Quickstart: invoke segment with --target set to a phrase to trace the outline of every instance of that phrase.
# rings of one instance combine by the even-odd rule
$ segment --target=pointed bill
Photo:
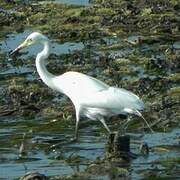
[[[14,54],[20,50],[28,46],[28,45],[27,41],[25,41],[21,44],[15,49],[9,53],[10,56]]]

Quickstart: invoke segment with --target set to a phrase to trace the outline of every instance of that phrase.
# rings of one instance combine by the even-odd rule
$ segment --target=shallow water
[[[26,58],[27,60],[30,56],[33,59],[32,62],[35,62],[35,58],[38,52],[40,52],[42,48],[42,46],[40,45],[33,46],[21,51],[22,55],[18,59],[25,60],[23,65],[20,67],[15,67],[13,64],[13,59],[12,61],[11,57],[8,57],[8,53],[10,52],[21,43],[25,40],[25,38],[33,31],[30,31],[28,30],[21,33],[12,33],[8,35],[7,36],[5,40],[0,42],[0,52],[6,53],[5,54],[8,60],[7,65],[9,65],[5,68],[2,68],[0,71],[0,75],[4,75],[5,76],[10,75],[27,74],[27,78],[34,79],[32,76],[35,70],[34,66],[30,65],[26,63]],[[83,43],[79,42],[66,42],[62,44],[59,43],[54,40],[55,41],[51,41],[51,53],[55,55],[66,54],[70,53],[75,50],[82,50],[84,47]]]
[[[49,176],[58,175],[69,175],[78,172],[82,172],[90,163],[90,162],[99,158],[103,158],[104,154],[104,148],[107,137],[95,134],[94,131],[97,128],[96,125],[92,125],[80,130],[80,139],[78,143],[67,143],[68,139],[73,136],[73,129],[67,127],[63,129],[60,128],[59,132],[48,132],[48,128],[43,128],[38,132],[26,132],[23,127],[27,126],[27,122],[31,121],[31,127],[41,126],[44,124],[49,123],[49,120],[34,120],[36,119],[28,120],[14,119],[11,117],[7,124],[7,119],[1,119],[0,134],[0,144],[3,144],[3,147],[0,147],[0,169],[1,167],[0,176],[1,178],[10,179],[17,178],[29,171],[37,171]],[[134,160],[124,168],[131,168],[131,177],[139,179],[141,176],[138,171],[153,170],[152,164],[154,164],[158,159],[177,157],[180,155],[178,149],[170,150],[174,146],[178,146],[179,144],[180,129],[175,129],[171,132],[151,134],[147,133],[143,135],[138,133],[136,134],[131,133],[130,136],[132,137],[131,148],[132,152],[139,153],[139,149],[141,142],[147,142],[150,148],[161,147],[165,147],[170,149],[163,152],[152,152],[147,156],[141,156]],[[23,133],[27,133],[25,147],[26,155],[19,157],[19,149],[22,141]],[[50,147],[54,144],[58,143],[61,142],[62,144],[56,148]],[[156,166],[160,165],[160,169],[165,169],[160,163],[156,163]],[[107,173],[104,178],[109,176]],[[13,124],[17,122],[17,126]],[[24,128],[28,129],[28,127]]]
[[[83,6],[87,6],[90,5],[90,0],[44,0],[41,2],[39,3],[47,3],[51,2],[54,3],[52,2],[57,3],[71,5]]]
[[[26,173],[26,172],[34,170],[49,176],[61,175],[69,175],[78,172],[83,172],[91,162],[99,158],[103,158],[105,144],[107,140],[106,133],[101,131],[101,125],[99,122],[92,124],[84,123],[85,128],[81,126],[80,131],[80,139],[78,143],[68,143],[68,139],[74,135],[74,122],[67,122],[63,125],[61,119],[57,119],[40,117],[27,118],[16,115],[0,117],[0,144],[4,146],[0,146],[0,178],[5,179],[9,179],[18,178]],[[125,166],[129,171],[133,179],[138,179],[146,177],[143,173],[157,170],[165,174],[166,167],[161,164],[159,160],[167,158],[175,158],[180,155],[179,146],[180,129],[177,128],[165,133],[159,133],[151,134],[142,132],[142,134],[138,133],[131,133],[132,138],[131,147],[133,152],[139,154],[139,148],[142,142],[147,142],[149,146],[152,150],[149,155],[144,156],[140,156],[130,162]],[[33,76],[35,80],[37,76],[34,77],[35,68],[32,64],[26,63],[27,58],[28,60],[34,59],[36,54],[41,50],[41,46],[35,46],[22,51],[22,52],[17,58],[23,61],[18,67],[14,66],[8,58],[4,59],[4,63],[9,65],[5,68],[1,67],[0,72],[1,77],[8,77],[10,78],[26,74],[28,74],[27,79]],[[68,42],[61,44],[55,40],[51,40],[53,54],[57,56],[64,54],[68,54],[67,55],[76,51],[83,51],[89,46],[89,42],[86,44],[79,42]],[[31,31],[27,30],[22,33],[14,33],[7,35],[5,41],[0,41],[0,53],[6,56],[9,51],[13,49],[24,40],[24,39]],[[135,51],[143,53],[150,53],[153,47],[145,44],[140,47],[125,47],[118,49],[113,49],[108,51],[108,56],[111,58],[123,58]],[[95,48],[102,45],[98,40],[91,43],[92,49],[96,54],[98,56],[106,54],[105,50]],[[131,69],[140,77],[144,77],[144,70],[142,66],[130,65]],[[103,39],[103,43],[107,46],[115,44],[120,44],[124,41],[114,38]],[[108,171],[107,174],[96,176],[101,179],[111,179],[112,174]],[[24,141],[25,154],[20,157],[19,151],[20,147]],[[2,80],[0,80],[2,87],[8,87],[7,81]],[[50,146],[60,142],[62,144],[56,148]],[[136,37],[131,35],[128,39],[133,41]],[[174,46],[179,49],[179,42],[175,42]],[[132,77],[127,75],[124,80],[130,79]],[[158,148],[159,146],[161,151],[153,150],[153,148]],[[26,133],[25,140],[23,140],[24,133]],[[179,174],[172,175],[177,178]],[[101,68],[99,72],[101,73]]]
[[[29,132],[29,133],[23,128],[27,129],[27,122],[31,121],[34,127],[36,126],[40,126],[46,123],[49,123],[49,121],[37,119],[28,120],[18,119],[19,118],[13,119],[12,117],[9,119],[0,119],[1,123],[0,132],[0,144],[3,144],[3,147],[0,147],[0,178],[5,178],[9,179],[16,178],[23,175],[26,172],[35,170],[44,174],[49,175],[66,175],[71,174],[77,171],[82,171],[88,165],[90,161],[102,156],[104,151],[104,144],[105,138],[94,135],[88,128],[82,132],[79,143],[67,143],[68,139],[73,136],[73,131],[69,128],[65,128],[56,133],[49,133],[47,128],[37,133]],[[24,133],[27,133],[25,147],[27,154],[19,158],[19,150],[22,139]],[[72,162],[66,162],[66,159],[70,157],[72,158],[74,157],[79,159],[77,163]],[[62,145],[57,148],[50,147],[55,143],[57,143],[62,141]],[[66,137],[64,136],[69,135]]]
[[[54,2],[66,4],[80,5],[85,5],[85,6],[89,5],[89,0],[54,0]]]
[[[1,51],[7,53],[11,51],[21,43],[25,40],[25,38],[33,31],[31,31],[28,30],[21,33],[14,33],[7,35],[7,36],[6,40],[1,42],[0,45],[0,47]],[[53,41],[51,41],[51,48],[52,53],[57,55],[61,54],[65,54],[69,53],[74,50],[82,50],[84,46],[83,43],[79,42],[80,43],[72,42],[68,42],[61,44],[57,42]],[[28,57],[35,56],[42,48],[42,46],[41,45],[37,45],[34,47],[35,46],[30,47],[25,50],[22,50],[23,54],[23,58],[25,59]],[[28,55],[27,53],[28,51]]]

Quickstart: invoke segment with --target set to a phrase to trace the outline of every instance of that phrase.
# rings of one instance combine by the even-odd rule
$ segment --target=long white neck
[[[52,80],[55,76],[49,72],[48,71],[46,67],[46,62],[44,61],[48,58],[50,49],[49,47],[49,43],[48,41],[44,41],[43,43],[44,47],[42,51],[39,53],[38,54],[36,58],[36,67],[39,74],[43,82],[48,86],[53,89],[54,89],[53,81]]]

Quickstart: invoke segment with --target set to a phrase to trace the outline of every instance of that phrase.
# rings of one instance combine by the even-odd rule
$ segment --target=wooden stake
[[[109,136],[107,145],[106,146],[106,158],[112,158],[110,157],[116,158],[120,158],[128,160],[135,157],[135,154],[131,153],[130,150],[130,136],[128,135],[123,135],[119,133],[111,133]]]

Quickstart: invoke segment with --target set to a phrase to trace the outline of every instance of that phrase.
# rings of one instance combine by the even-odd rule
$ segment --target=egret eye
[[[30,38],[31,39],[27,39],[27,44],[30,45],[32,44],[33,40]]]

